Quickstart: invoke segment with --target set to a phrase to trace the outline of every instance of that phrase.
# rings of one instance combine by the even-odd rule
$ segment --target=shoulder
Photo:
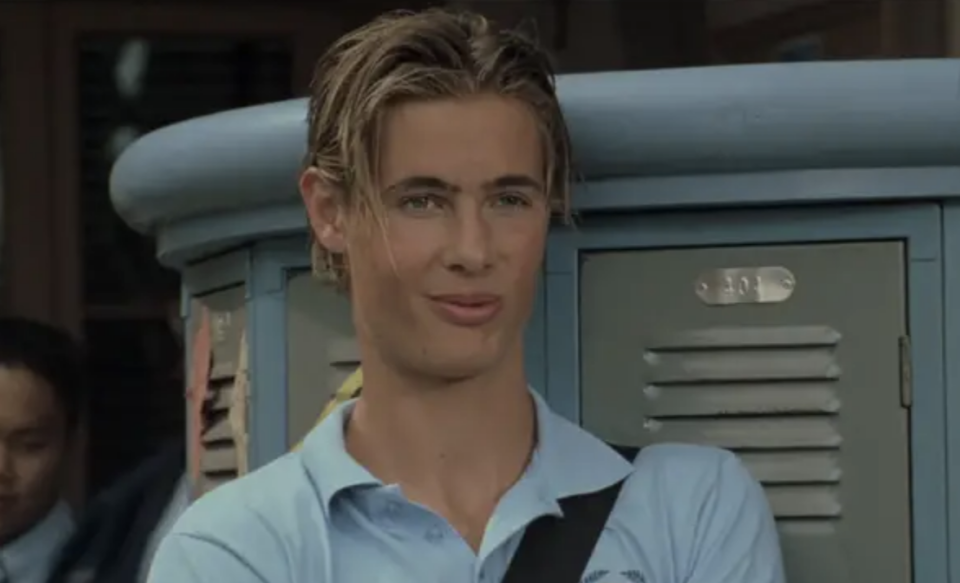
[[[215,574],[220,571],[221,575],[241,568],[246,576],[241,580],[279,582],[297,579],[289,569],[301,560],[299,549],[314,548],[314,560],[319,558],[326,532],[326,520],[318,497],[300,459],[300,454],[295,452],[284,456],[248,475],[223,485],[194,502],[176,521],[161,543],[151,567],[151,581],[172,580],[168,578],[177,576],[186,583],[220,580]],[[209,578],[195,574],[199,570],[212,574]],[[180,575],[189,567],[191,576]]]
[[[719,495],[727,499],[734,497],[745,499],[752,503],[767,505],[762,488],[735,454],[729,451],[713,447],[688,444],[666,443],[644,447],[634,461],[634,471],[624,484],[622,499],[625,503],[657,501],[657,507],[671,514],[672,518],[693,518],[692,513],[699,512],[699,508],[716,500]]]
[[[184,534],[226,536],[232,534],[234,526],[249,526],[248,522],[255,521],[264,525],[286,526],[295,515],[313,508],[320,511],[320,503],[301,460],[301,454],[295,452],[283,456],[245,476],[225,484],[201,497],[192,504],[174,525],[171,531]]]
[[[717,479],[726,470],[736,472],[743,469],[738,457],[728,450],[708,446],[678,443],[662,443],[644,447],[634,460],[634,476],[630,479],[657,479],[662,480],[680,477],[707,480]]]
[[[733,497],[750,500],[752,504],[766,504],[762,489],[734,454],[726,450],[706,446],[666,443],[645,447],[634,460],[634,471],[624,484],[616,514],[630,531],[643,525],[664,529],[680,539],[696,537],[695,531],[701,528],[708,514],[706,510],[713,509],[719,496],[729,501]]]
[[[628,545],[639,554],[655,540],[658,553],[678,559],[677,572],[686,572],[684,580],[696,583],[711,581],[750,583],[783,583],[783,574],[778,539],[774,519],[762,487],[736,455],[728,451],[711,447],[681,444],[657,444],[643,449],[634,461],[634,471],[625,483],[610,525],[622,534]],[[728,573],[718,578],[716,573]]]

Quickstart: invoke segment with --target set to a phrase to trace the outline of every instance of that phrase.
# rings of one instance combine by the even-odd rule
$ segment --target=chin
[[[434,364],[427,369],[429,375],[447,382],[459,382],[480,376],[491,369],[491,365],[487,363],[474,360],[462,360],[462,361],[438,363]]]
[[[447,382],[457,382],[480,376],[494,368],[499,360],[496,354],[484,352],[480,353],[474,352],[467,354],[461,354],[441,353],[425,362],[420,362],[420,368],[425,375],[443,380]]]

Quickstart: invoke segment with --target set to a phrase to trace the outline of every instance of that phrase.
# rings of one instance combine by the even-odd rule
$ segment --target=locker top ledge
[[[558,89],[571,131],[577,171],[585,180],[574,196],[579,210],[772,203],[783,199],[928,197],[960,192],[960,59],[912,60],[794,63],[595,73],[560,76]],[[169,225],[216,215],[280,212],[279,208],[298,204],[296,181],[305,146],[306,100],[299,99],[218,113],[165,127],[141,137],[124,151],[114,166],[109,184],[116,211],[135,229],[157,235]],[[879,191],[856,182],[872,175]],[[802,192],[812,183],[822,183],[818,192]]]

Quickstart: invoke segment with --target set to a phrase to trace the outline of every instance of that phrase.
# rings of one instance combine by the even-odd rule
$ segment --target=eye
[[[496,201],[496,206],[501,207],[525,207],[530,205],[528,198],[521,194],[513,192],[506,192],[498,195]]]
[[[24,442],[21,446],[24,451],[29,452],[37,452],[44,449],[49,445],[45,442],[35,442],[32,441],[28,442]]]
[[[29,438],[20,440],[15,443],[15,448],[20,451],[29,454],[36,453],[46,449],[49,445],[49,440],[37,437],[31,437]]]
[[[400,201],[400,208],[407,211],[418,212],[432,211],[440,207],[441,202],[434,195],[415,195],[403,197]]]

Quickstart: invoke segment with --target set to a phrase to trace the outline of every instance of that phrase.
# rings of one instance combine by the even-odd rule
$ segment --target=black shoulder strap
[[[613,449],[629,462],[633,463],[642,448],[635,446],[627,446],[610,443],[606,444]]]
[[[578,583],[587,565],[609,515],[618,497],[623,482],[621,481],[599,491],[565,498],[560,501],[564,516],[543,516],[528,526],[501,583]],[[639,452],[639,448],[610,445],[626,459],[632,462]]]

